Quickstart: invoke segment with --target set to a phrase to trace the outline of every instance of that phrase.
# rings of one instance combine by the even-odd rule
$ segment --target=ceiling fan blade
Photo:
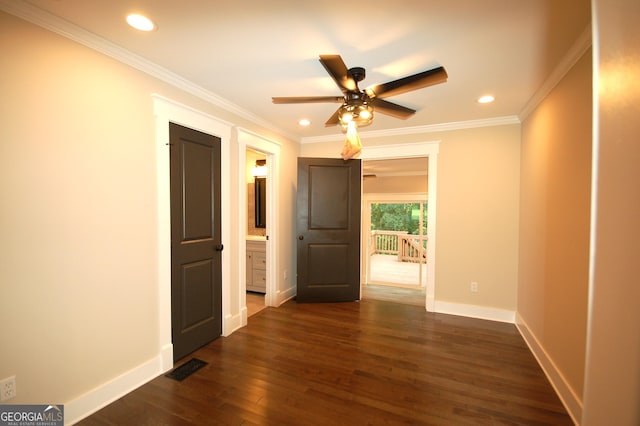
[[[339,114],[340,108],[338,108],[334,113],[325,123],[325,127],[328,127],[340,124],[339,118]]]
[[[340,96],[310,96],[308,97],[272,97],[272,102],[275,104],[282,104],[305,103],[344,103],[344,97]]]
[[[433,85],[443,83],[447,81],[448,76],[444,67],[441,66],[436,68],[389,82],[372,86],[364,91],[371,97],[387,97],[392,96]]]
[[[380,98],[373,98],[368,102],[373,106],[375,111],[398,118],[402,119],[406,119],[416,113],[416,111],[412,109],[390,102]]]
[[[356,81],[351,77],[345,64],[340,55],[320,55],[320,61],[330,75],[344,94],[348,91],[353,91],[358,89]]]

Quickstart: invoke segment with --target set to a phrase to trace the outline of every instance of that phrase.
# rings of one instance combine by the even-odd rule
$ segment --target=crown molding
[[[528,101],[518,115],[521,122],[525,121],[526,119],[550,93],[592,45],[592,29],[590,23],[584,30],[552,72],[541,86]]]
[[[0,0],[0,9],[8,13],[74,41],[110,57],[186,92],[264,128],[271,130],[294,141],[298,141],[299,137],[277,128],[270,123],[241,107],[213,93],[175,73],[127,50],[97,35],[41,9],[22,1],[8,0]]]
[[[411,134],[419,134],[443,132],[475,128],[519,124],[521,123],[517,116],[504,116],[485,119],[472,120],[455,122],[442,123],[429,125],[408,127],[363,132],[359,131],[360,137],[386,137]],[[345,139],[342,134],[335,135],[330,135],[314,137],[302,137],[300,144],[308,143],[331,142]]]
[[[297,141],[302,144],[307,143],[330,142],[342,140],[344,137],[341,133],[321,136],[300,137],[285,131],[241,107],[195,84],[181,76],[135,54],[107,40],[43,10],[25,2],[12,0],[0,0],[0,9],[6,12],[88,47],[160,80],[264,128],[271,130],[293,141]],[[442,132],[474,128],[516,124],[520,124],[551,91],[591,45],[591,27],[588,26],[558,66],[517,116],[509,116],[454,122],[373,131],[359,132],[362,137],[389,137],[403,135]]]

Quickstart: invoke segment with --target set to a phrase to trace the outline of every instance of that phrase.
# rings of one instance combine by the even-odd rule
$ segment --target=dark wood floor
[[[426,303],[426,296],[424,288],[420,289],[386,285],[363,285],[361,291],[361,298],[366,299],[387,301],[418,306],[425,307]]]
[[[267,308],[253,316],[248,325],[225,338],[220,338],[186,358],[196,357],[210,363],[180,383],[161,376],[84,420],[81,425],[215,425],[375,425],[390,424],[465,425],[567,425],[573,424],[543,373],[513,325],[426,312],[422,307],[364,299],[358,303],[322,304],[298,304],[291,300],[279,308]]]

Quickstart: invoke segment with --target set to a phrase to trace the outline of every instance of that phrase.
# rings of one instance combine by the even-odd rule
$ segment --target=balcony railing
[[[389,231],[373,230],[370,234],[369,254],[388,254],[397,255],[400,262],[419,262],[426,263],[426,248],[427,236],[410,235],[405,231]]]

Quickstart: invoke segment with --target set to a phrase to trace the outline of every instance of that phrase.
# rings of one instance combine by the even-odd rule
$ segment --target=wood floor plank
[[[426,312],[423,307],[373,300],[332,304],[299,304],[292,300],[277,308],[267,308],[254,315],[248,326],[217,340],[191,355],[210,363],[180,383],[160,376],[82,421],[82,425],[164,424],[293,425],[377,425],[414,424],[439,425],[569,425],[573,423],[514,325]]]

